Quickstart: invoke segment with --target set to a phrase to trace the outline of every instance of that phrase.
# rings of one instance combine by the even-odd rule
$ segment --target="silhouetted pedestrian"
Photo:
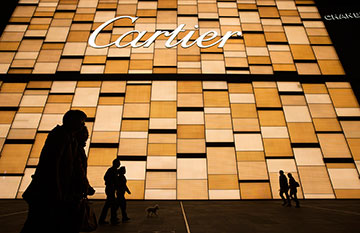
[[[109,208],[111,209],[111,216],[110,220],[111,224],[118,224],[119,222],[116,211],[117,211],[116,196],[115,198],[116,185],[118,173],[118,171],[117,171],[120,166],[120,162],[118,159],[114,159],[112,163],[112,167],[109,168],[105,174],[104,178],[105,182],[105,186],[106,200],[104,205],[99,219],[99,225],[108,224],[106,220],[107,213]]]
[[[130,220],[131,219],[127,216],[126,209],[126,205],[125,192],[129,193],[127,194],[132,194],[127,186],[127,180],[125,176],[126,172],[126,169],[123,165],[118,171],[117,183],[116,187],[117,203],[117,208],[120,207],[122,215],[122,221],[125,222]]]
[[[68,233],[75,233],[79,232],[77,219],[81,194],[76,186],[80,179],[76,178],[81,172],[77,162],[79,159],[79,146],[75,135],[85,127],[86,114],[79,110],[69,110],[63,117],[63,126],[57,125],[49,134],[42,149],[38,164],[30,184],[25,191],[23,195],[24,200],[28,203],[29,207],[28,217],[21,232],[45,232]]]
[[[283,201],[283,206],[288,205],[286,206],[291,206],[291,204],[288,193],[289,188],[287,178],[282,170],[279,171],[280,177],[279,175],[280,192],[279,194]],[[284,193],[286,197],[286,199],[285,200]]]
[[[288,173],[289,181],[290,194],[290,198],[291,198],[295,201],[296,205],[295,207],[298,208],[300,207],[299,202],[297,196],[297,187],[299,187],[299,183],[294,179],[291,173]]]
[[[96,192],[95,191],[91,186],[87,178],[87,158],[86,153],[84,147],[86,146],[86,142],[89,136],[89,133],[87,128],[86,125],[83,129],[78,132],[75,136],[77,140],[78,144],[78,156],[76,161],[75,159],[75,164],[79,169],[75,170],[79,173],[75,175],[75,180],[73,180],[77,182],[73,182],[74,186],[74,190],[78,189],[77,192],[81,195],[80,198],[86,197],[88,195],[92,195]]]

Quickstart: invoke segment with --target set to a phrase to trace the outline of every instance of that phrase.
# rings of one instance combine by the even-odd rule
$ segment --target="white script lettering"
[[[115,41],[105,45],[97,45],[95,41],[99,33],[106,27],[112,23],[118,20],[126,18],[131,19],[133,24],[139,17],[123,16],[118,17],[114,18],[107,21],[101,25],[93,32],[89,38],[88,42],[91,47],[96,48],[105,48],[114,45],[119,48],[123,48],[129,46],[129,45],[134,48],[143,47],[148,48],[162,33],[165,37],[169,37],[165,45],[166,48],[170,48],[175,47],[180,44],[184,48],[192,47],[195,43],[199,48],[208,48],[218,44],[218,48],[222,48],[225,44],[228,39],[234,35],[242,37],[242,33],[239,31],[234,32],[230,31],[226,32],[224,36],[212,43],[204,46],[203,42],[207,42],[212,40],[219,36],[217,32],[213,30],[206,32],[201,35],[194,41],[189,43],[189,41],[196,31],[193,30],[189,31],[187,35],[180,40],[175,43],[172,43],[179,34],[181,32],[185,32],[184,27],[187,25],[181,24],[175,29],[171,32],[167,31],[157,31],[149,38],[145,42],[139,43],[141,39],[148,31],[142,31],[134,30],[127,32],[122,35]],[[138,36],[130,42],[121,45],[122,40],[127,36],[133,34]],[[195,25],[194,29],[198,29],[198,25]]]

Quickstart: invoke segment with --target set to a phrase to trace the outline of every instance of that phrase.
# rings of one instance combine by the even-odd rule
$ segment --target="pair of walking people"
[[[288,180],[284,173],[285,172],[281,170],[279,171],[280,177],[279,175],[280,193],[280,197],[282,198],[283,202],[283,206],[287,205],[285,206],[291,207],[291,199],[295,201],[296,205],[295,207],[298,208],[300,207],[299,202],[297,196],[297,187],[299,187],[299,183],[294,179],[291,173],[288,173],[289,182],[288,184]],[[289,192],[290,189],[290,194]],[[285,198],[284,196],[285,193]]]
[[[120,167],[121,163],[118,159],[114,159],[112,163],[112,167],[109,168],[105,174],[104,178],[105,182],[105,192],[107,197],[100,216],[99,221],[100,225],[108,224],[109,222],[106,221],[106,218],[109,208],[111,213],[110,222],[111,224],[115,225],[120,223],[117,217],[117,211],[120,206],[122,217],[122,221],[125,222],[129,221],[131,219],[127,216],[126,209],[126,205],[125,192],[131,195],[131,193],[126,184],[127,181],[125,176],[126,170],[125,166]]]

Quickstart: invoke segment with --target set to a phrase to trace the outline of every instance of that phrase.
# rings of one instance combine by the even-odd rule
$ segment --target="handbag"
[[[83,198],[80,202],[80,231],[83,232],[89,232],[94,231],[96,230],[98,225],[97,222],[96,216],[94,211],[89,204],[89,202],[87,198]]]

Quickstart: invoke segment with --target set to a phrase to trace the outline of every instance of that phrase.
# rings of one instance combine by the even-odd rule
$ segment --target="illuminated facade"
[[[48,133],[56,124],[60,124],[63,114],[70,109],[82,109],[89,117],[87,124],[91,134],[86,149],[88,156],[88,175],[90,182],[97,190],[95,198],[105,198],[103,175],[117,155],[127,168],[128,185],[132,193],[128,199],[278,199],[278,171],[291,172],[300,185],[299,196],[305,198],[360,198],[360,108],[314,2],[310,0],[176,0],[140,1],[132,0],[20,0],[0,39],[0,152],[0,198],[19,198],[29,183],[38,161],[40,151]],[[109,44],[125,33],[134,30],[148,32],[139,42],[147,40],[157,31],[171,31],[183,23],[187,32],[180,32],[177,39],[182,40],[190,30],[194,32],[189,42],[194,42],[200,35],[209,31],[216,31],[219,36],[203,44],[211,44],[229,31],[241,31],[243,36],[231,37],[222,49],[215,46],[203,49],[198,46],[165,48],[168,37],[162,35],[148,48],[117,47],[93,48],[87,43],[91,33],[104,22],[122,15],[139,17],[135,23],[125,19],[117,21],[102,30],[96,41],[99,45]],[[130,43],[137,36],[133,33],[125,37],[120,44]]]

